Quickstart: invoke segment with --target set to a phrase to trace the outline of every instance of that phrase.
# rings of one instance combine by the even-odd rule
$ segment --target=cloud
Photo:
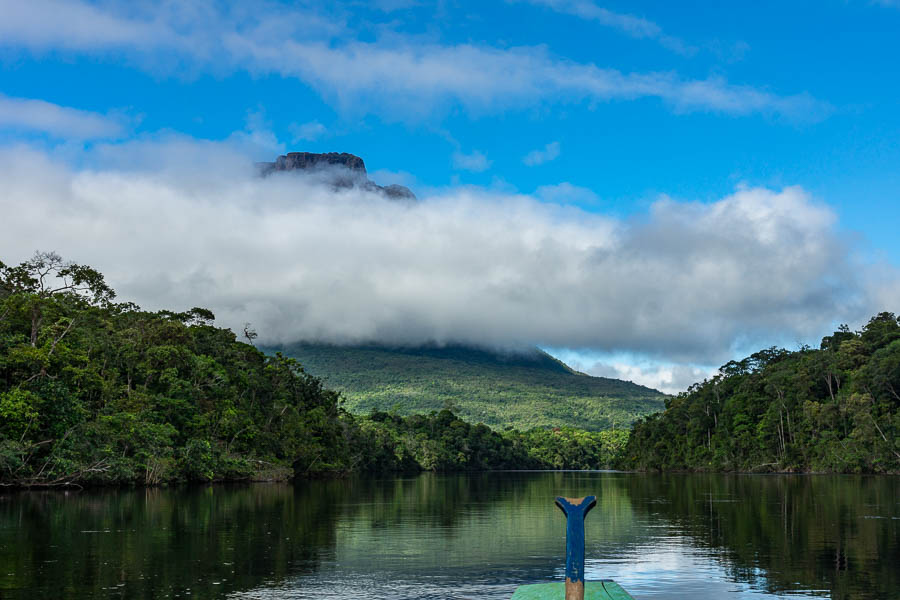
[[[686,365],[661,365],[641,366],[623,362],[610,364],[604,363],[597,363],[584,371],[591,375],[631,381],[671,394],[675,394],[685,391],[689,386],[712,376],[716,373],[716,369],[707,369]]]
[[[599,201],[597,194],[588,188],[574,185],[568,182],[563,182],[559,184],[540,186],[535,190],[534,195],[543,201],[550,202],[556,204],[569,204],[592,205],[597,204]]]
[[[119,59],[123,49],[141,53],[171,51],[209,64],[227,57],[220,55],[224,38],[228,36],[247,36],[261,39],[270,38],[273,44],[289,38],[322,39],[345,31],[341,19],[315,12],[294,10],[265,0],[221,5],[211,0],[153,3],[114,1],[96,3],[80,0],[31,0],[27,3],[5,2],[0,23],[0,46],[21,47],[37,52],[61,50],[96,52],[112,50]]]
[[[38,99],[15,98],[0,94],[0,129],[10,129],[18,131],[43,133],[53,137],[83,139],[114,138],[123,134],[123,126],[119,120],[101,114],[58,105]]]
[[[369,179],[383,185],[402,185],[411,189],[419,189],[425,186],[412,173],[405,171],[393,171],[385,169],[377,169],[369,172]]]
[[[455,169],[471,171],[472,172],[482,172],[488,169],[492,163],[484,154],[477,150],[467,154],[460,151],[455,151],[452,156],[453,165]]]
[[[202,187],[206,180],[196,174],[230,172],[246,178],[256,174],[255,161],[268,160],[287,151],[285,145],[271,132],[262,112],[249,112],[244,129],[233,132],[223,140],[198,139],[178,132],[166,131],[142,135],[124,142],[99,141],[94,143],[88,151],[73,155],[70,149],[62,148],[56,158],[83,164],[86,168],[115,172],[123,176],[145,176],[149,173],[185,182],[191,181]]]
[[[636,39],[653,39],[665,47],[678,53],[688,55],[696,52],[696,48],[691,47],[678,38],[666,35],[658,24],[643,18],[628,14],[615,12],[600,6],[589,0],[523,0],[531,4],[546,7],[557,12],[596,22],[602,25],[616,29]]]
[[[89,4],[75,0],[34,0],[26,5],[13,5],[0,22],[0,45],[40,52],[55,50],[107,54],[119,60],[127,56],[153,70],[203,69],[216,72],[243,70],[256,74],[275,74],[302,80],[345,111],[374,112],[404,120],[420,118],[460,105],[474,111],[498,111],[510,108],[531,108],[535,102],[622,101],[656,97],[678,112],[703,111],[734,115],[764,114],[799,121],[812,121],[826,117],[832,107],[805,94],[782,95],[752,86],[731,84],[723,78],[685,79],[672,72],[628,72],[553,56],[543,47],[493,47],[488,45],[423,43],[419,38],[394,33],[370,42],[357,41],[338,17],[269,3],[239,4],[225,8],[212,2],[150,4],[136,3]],[[654,30],[649,22],[618,14],[619,23],[635,34],[650,35]]]
[[[290,125],[289,130],[293,137],[292,141],[296,143],[302,141],[313,141],[320,138],[327,133],[326,127],[317,121],[313,121],[300,124],[295,123]]]
[[[749,86],[734,85],[719,77],[697,80],[684,80],[672,73],[632,73],[554,58],[543,47],[522,47],[502,49],[464,44],[451,46],[429,45],[388,46],[383,44],[354,42],[338,47],[322,43],[289,42],[277,47],[244,38],[231,40],[230,53],[247,57],[254,68],[300,78],[345,107],[354,106],[370,110],[379,107],[386,112],[410,117],[429,113],[455,102],[479,111],[531,106],[536,101],[602,101],[658,98],[680,112],[704,111],[735,115],[763,114],[782,117],[796,121],[814,121],[825,117],[831,110],[830,106],[805,94],[782,96]]]
[[[717,367],[687,363],[675,363],[665,360],[649,360],[645,357],[623,352],[574,351],[569,349],[546,348],[545,350],[576,370],[590,375],[630,381],[670,394],[676,394],[684,391],[693,384],[715,375],[718,371]]]
[[[178,37],[169,23],[150,19],[142,20],[124,18],[108,10],[85,2],[61,0],[36,0],[29,2],[3,2],[3,18],[0,22],[0,37],[4,46],[21,45],[38,50],[55,49],[94,50],[99,48],[116,47],[146,48],[179,45]]]
[[[523,163],[529,166],[537,166],[556,159],[560,153],[560,144],[557,142],[551,142],[546,145],[544,149],[537,149],[530,152],[523,158]]]
[[[93,265],[105,273],[122,298],[152,308],[186,309],[199,304],[215,310],[220,324],[237,328],[249,320],[267,343],[302,339],[354,342],[378,340],[396,343],[463,342],[505,347],[532,345],[610,352],[628,352],[678,364],[723,364],[738,347],[818,339],[835,322],[859,323],[878,310],[897,310],[878,301],[895,302],[896,270],[876,273],[854,261],[853,250],[835,229],[835,215],[799,188],[745,188],[710,204],[659,200],[640,220],[624,221],[521,195],[471,187],[452,188],[427,195],[414,205],[393,202],[359,190],[332,191],[299,177],[254,177],[251,162],[235,141],[217,143],[163,140],[109,145],[78,162],[91,168],[72,168],[46,154],[21,146],[0,152],[0,256],[8,264],[26,259],[35,249],[59,251],[65,258]]]

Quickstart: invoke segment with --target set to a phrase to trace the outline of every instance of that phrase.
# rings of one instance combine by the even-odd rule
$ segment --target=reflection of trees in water
[[[900,482],[897,478],[856,476],[708,475],[685,475],[635,476],[625,480],[636,511],[659,514],[671,525],[690,537],[695,545],[724,553],[723,566],[737,579],[776,593],[806,589],[831,590],[833,598],[891,598],[900,593],[900,531],[897,504],[900,493]]]
[[[610,478],[599,479],[595,473],[536,473],[426,474],[402,479],[358,480],[347,483],[347,495],[353,497],[342,509],[341,520],[348,534],[341,536],[338,549],[342,562],[357,561],[356,567],[364,570],[366,557],[400,541],[426,538],[433,543],[416,545],[405,557],[405,569],[426,571],[438,563],[444,571],[450,567],[477,571],[485,561],[504,565],[504,569],[538,569],[529,576],[551,577],[563,564],[565,541],[565,518],[552,501],[557,495],[578,496],[597,494],[599,503],[587,525],[591,543],[607,549],[639,542],[627,494]],[[372,570],[380,569],[373,559]]]
[[[435,528],[452,536],[475,511],[482,516],[490,514],[490,522],[499,524],[525,519],[536,539],[555,538],[563,534],[565,520],[552,501],[559,495],[578,496],[593,494],[598,495],[599,505],[595,512],[604,514],[593,521],[602,521],[607,529],[619,521],[623,526],[617,535],[626,535],[626,530],[631,524],[631,512],[626,490],[610,477],[598,479],[597,475],[574,472],[511,472],[507,473],[443,474],[426,473],[405,478],[355,479],[323,483],[340,490],[337,494],[346,498],[341,518],[365,519],[375,528],[396,526],[413,520],[422,526]]]
[[[0,498],[0,597],[46,598],[107,596],[116,598],[115,587],[123,598],[158,598],[190,590],[192,598],[220,597],[229,592],[258,586],[264,579],[278,580],[286,574],[314,570],[323,552],[333,549],[337,498],[328,499],[327,490],[264,484],[243,486],[223,486],[72,493],[19,493]]]
[[[229,593],[250,589],[316,570],[321,560],[333,558],[338,519],[355,519],[392,532],[402,522],[415,521],[443,535],[455,535],[460,516],[473,505],[490,504],[499,497],[521,498],[527,486],[541,480],[538,473],[505,478],[490,475],[458,476],[425,475],[411,478],[357,479],[299,482],[294,486],[271,484],[42,493],[22,492],[0,497],[0,597],[46,598],[104,596],[138,598],[156,598],[188,592],[195,598],[221,597]],[[489,509],[502,515],[509,500]]]
[[[489,473],[439,475],[427,473],[403,478],[369,479],[363,478],[334,483],[344,485],[348,500],[343,511],[343,517],[368,519],[373,527],[390,527],[413,520],[430,527],[452,534],[461,517],[470,512],[473,506],[490,503],[492,511],[501,513],[508,504],[507,496],[520,496],[525,488],[539,482],[544,475],[537,473],[501,475]]]
[[[208,598],[269,586],[296,576],[311,573],[351,546],[359,557],[383,542],[406,543],[409,530],[441,543],[427,544],[403,564],[424,569],[440,561],[448,550],[470,553],[473,566],[485,557],[531,577],[551,577],[560,564],[556,549],[563,550],[564,519],[552,505],[552,497],[597,494],[599,505],[586,522],[590,557],[602,558],[637,552],[655,543],[653,536],[687,535],[693,546],[708,550],[735,579],[775,592],[801,589],[831,589],[833,598],[891,598],[900,591],[900,524],[898,506],[900,479],[886,477],[584,474],[576,473],[494,473],[300,482],[293,486],[273,484],[69,493],[20,493],[0,496],[0,598],[117,597],[107,591],[124,582],[120,597],[157,598],[191,590],[191,597]],[[649,531],[643,524],[666,526]],[[339,522],[346,535],[337,537]]]

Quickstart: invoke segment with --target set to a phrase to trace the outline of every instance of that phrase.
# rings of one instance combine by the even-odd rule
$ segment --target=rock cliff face
[[[347,153],[324,153],[292,152],[285,155],[279,156],[274,163],[270,163],[275,171],[296,170],[305,170],[330,167],[343,167],[353,172],[357,172],[366,175],[366,169],[363,161],[360,157]]]
[[[292,152],[278,157],[275,162],[256,163],[261,175],[266,176],[277,172],[290,171],[299,171],[310,175],[336,189],[359,187],[366,190],[380,193],[391,199],[404,200],[416,200],[416,196],[406,186],[396,185],[380,186],[368,179],[367,172],[362,158],[348,153],[322,153]]]

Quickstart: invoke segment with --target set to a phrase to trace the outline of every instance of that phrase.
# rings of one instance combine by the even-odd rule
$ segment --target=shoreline
[[[825,472],[821,471],[779,471],[763,472],[741,471],[702,471],[680,470],[661,471],[651,470],[583,469],[499,469],[495,470],[418,471],[328,473],[314,474],[301,477],[283,477],[224,479],[215,479],[208,481],[176,481],[147,484],[127,483],[81,483],[71,482],[54,484],[40,483],[10,483],[0,482],[0,495],[6,492],[42,491],[61,492],[105,490],[167,489],[188,487],[268,484],[288,484],[292,485],[316,481],[339,480],[355,478],[369,478],[378,479],[419,476],[429,474],[438,476],[461,475],[567,473],[639,475],[650,476],[676,475],[757,476],[795,476],[800,477],[845,476],[868,477],[899,477],[900,472],[874,473]]]

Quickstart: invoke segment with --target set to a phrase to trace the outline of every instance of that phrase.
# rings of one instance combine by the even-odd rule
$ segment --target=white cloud
[[[405,171],[393,171],[385,169],[376,169],[368,172],[369,179],[381,185],[389,185],[393,184],[406,186],[412,189],[419,189],[423,186],[416,176],[409,172]]]
[[[307,10],[296,10],[263,0],[226,4],[217,3],[212,0],[193,0],[189,2],[129,2],[113,0],[101,3],[78,0],[29,0],[29,2],[3,2],[3,17],[0,21],[0,46],[23,47],[36,52],[60,50],[83,51],[114,51],[117,58],[122,58],[121,50],[145,53],[172,51],[209,64],[230,58],[221,54],[224,38],[230,36],[247,36],[262,40],[269,39],[273,45],[290,38],[325,39],[345,31],[340,18]]]
[[[876,273],[857,263],[834,226],[835,215],[799,188],[746,188],[710,204],[658,201],[642,220],[623,221],[514,194],[469,187],[420,196],[418,204],[395,203],[361,191],[334,192],[293,176],[257,178],[237,138],[228,143],[192,143],[185,139],[109,145],[81,161],[89,170],[71,169],[44,154],[21,147],[0,150],[0,238],[0,256],[7,264],[26,259],[35,249],[59,251],[66,258],[99,267],[122,297],[152,308],[209,306],[228,327],[251,321],[266,342],[303,338],[350,342],[375,339],[394,342],[458,341],[511,347],[528,344],[652,356],[674,364],[720,364],[732,357],[734,347],[817,339],[835,322],[860,322],[897,299],[887,293],[898,280],[895,269]]]
[[[140,20],[124,18],[107,9],[84,2],[63,0],[34,0],[27,2],[3,1],[3,17],[0,21],[0,43],[7,46],[22,45],[34,49],[65,49],[88,50],[110,47],[128,47],[141,48],[171,46],[179,43],[170,23],[153,19]]]
[[[531,166],[537,166],[556,159],[560,154],[560,144],[557,142],[550,142],[542,149],[531,150],[523,159],[524,164]]]
[[[245,38],[230,39],[230,53],[246,57],[256,69],[299,77],[346,107],[375,109],[408,117],[429,113],[453,102],[481,111],[507,107],[526,107],[537,101],[586,100],[601,101],[658,98],[679,112],[706,111],[737,115],[760,113],[801,121],[821,119],[831,108],[806,94],[782,96],[748,86],[733,85],[719,77],[697,80],[684,80],[672,73],[627,73],[590,64],[576,63],[552,57],[542,47],[524,47],[503,49],[469,45],[443,46],[434,45],[390,46],[374,43],[352,43],[337,47],[322,43],[289,42],[277,47]]]
[[[699,382],[716,374],[718,369],[714,367],[691,364],[681,364],[644,358],[622,353],[577,352],[565,349],[558,350],[548,349],[549,352],[576,370],[592,375],[629,381],[671,394],[681,393],[694,383]]]
[[[718,371],[715,369],[676,364],[668,365],[651,364],[646,366],[636,365],[625,362],[616,363],[597,363],[588,368],[585,372],[592,375],[630,381],[671,394],[676,394],[687,390],[689,386],[712,376]]]
[[[582,19],[594,21],[602,25],[616,29],[634,38],[655,40],[666,48],[682,54],[692,54],[697,50],[686,44],[678,38],[665,34],[659,25],[644,18],[624,13],[615,12],[600,6],[590,0],[523,0],[531,4],[547,7],[557,12],[578,17]]]
[[[685,79],[671,72],[629,73],[552,56],[542,47],[499,48],[470,44],[448,45],[421,42],[418,38],[392,34],[373,42],[356,42],[339,18],[311,11],[258,2],[224,7],[211,2],[150,4],[136,3],[90,4],[76,0],[33,0],[27,4],[14,4],[0,21],[0,46],[29,49],[36,52],[55,50],[112,54],[119,60],[128,56],[153,69],[205,69],[217,72],[245,69],[255,74],[275,73],[304,81],[346,110],[380,113],[402,119],[418,118],[457,104],[482,112],[533,106],[535,102],[607,101],[658,98],[677,111],[706,111],[736,115],[762,113],[800,121],[822,119],[831,107],[803,93],[785,96],[750,86],[732,84],[721,78]],[[652,33],[653,29],[637,20],[627,26],[634,32]]]
[[[302,141],[313,141],[320,138],[327,133],[326,127],[317,121],[312,121],[302,124],[294,123],[289,126],[289,130],[293,137],[292,141],[296,143]]]
[[[484,154],[477,150],[467,154],[460,151],[455,151],[452,156],[453,165],[455,169],[471,171],[472,172],[482,172],[488,169],[492,163]]]
[[[11,129],[19,131],[44,133],[54,137],[81,139],[112,138],[122,134],[123,128],[119,120],[97,113],[62,106],[41,100],[11,97],[0,94],[0,129]]]
[[[541,200],[558,204],[571,204],[592,205],[599,202],[599,196],[588,188],[573,185],[567,182],[563,182],[559,184],[540,186],[535,190],[534,195]]]

